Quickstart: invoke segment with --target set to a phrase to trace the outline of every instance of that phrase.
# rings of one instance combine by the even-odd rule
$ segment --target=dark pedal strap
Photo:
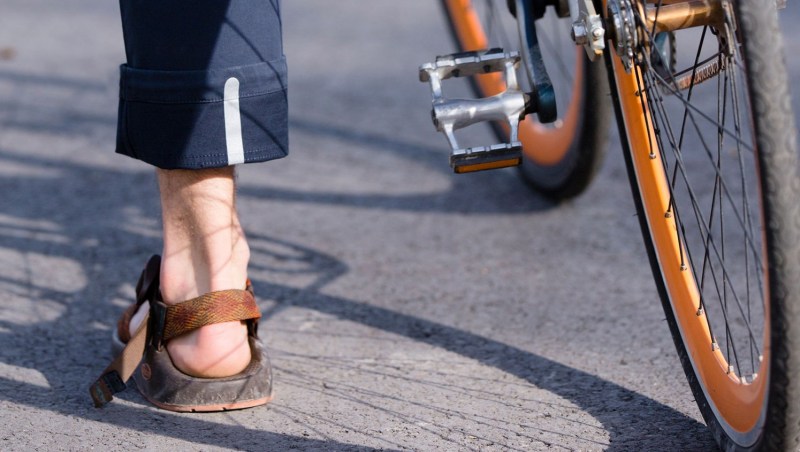
[[[149,312],[145,317],[141,325],[127,344],[120,355],[105,369],[101,375],[91,386],[89,390],[91,396],[94,402],[95,407],[102,407],[113,399],[113,395],[124,390],[127,382],[139,364],[144,353],[147,336]]]

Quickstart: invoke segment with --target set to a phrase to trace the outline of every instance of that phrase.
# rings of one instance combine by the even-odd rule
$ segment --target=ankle
[[[250,251],[235,208],[235,188],[233,168],[229,168],[189,171],[175,170],[159,170],[158,174],[161,197],[164,241],[161,272],[161,292],[166,303],[173,304],[213,291],[245,288]]]
[[[206,254],[196,250],[188,250],[191,252],[173,252],[165,247],[161,265],[160,286],[162,296],[165,303],[174,304],[202,295],[209,292],[231,289],[245,289],[250,252],[247,244],[242,237],[232,249],[217,251],[198,259],[198,255]]]
[[[219,170],[175,171],[158,170],[162,207],[164,246],[161,265],[160,286],[162,298],[166,304],[176,304],[213,291],[245,288],[250,252],[235,207],[233,168],[224,168]],[[219,377],[237,374],[250,363],[250,351],[245,323],[236,321],[207,325],[172,339],[166,345],[175,366],[185,373],[199,377]]]

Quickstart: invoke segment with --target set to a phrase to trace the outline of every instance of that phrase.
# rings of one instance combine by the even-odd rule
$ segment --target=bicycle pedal
[[[437,131],[444,133],[452,150],[450,161],[452,167],[456,173],[464,173],[513,166],[521,164],[521,144],[518,140],[518,131],[519,123],[529,109],[530,97],[520,90],[516,72],[521,60],[519,52],[506,52],[501,49],[491,49],[483,51],[465,52],[436,57],[435,62],[422,65],[419,69],[419,81],[429,82],[432,93],[432,119]],[[442,81],[455,77],[463,77],[497,72],[502,73],[505,79],[506,91],[490,97],[477,99],[449,99],[444,96],[442,88]],[[506,143],[468,148],[461,148],[454,134],[455,130],[485,121],[502,121],[507,123],[510,129],[510,143]]]
[[[515,166],[522,164],[522,144],[519,142],[505,144],[498,144],[490,146],[469,148],[457,150],[452,152],[450,158],[450,163],[455,173],[459,174]]]

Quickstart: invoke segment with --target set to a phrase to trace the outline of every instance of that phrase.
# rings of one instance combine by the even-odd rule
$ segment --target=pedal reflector
[[[455,173],[460,173],[458,174],[515,166],[522,164],[522,146],[520,142],[497,144],[490,146],[461,149],[452,152],[450,158],[450,163]]]

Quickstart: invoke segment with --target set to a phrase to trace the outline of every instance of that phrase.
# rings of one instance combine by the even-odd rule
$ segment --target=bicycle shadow
[[[24,272],[17,275],[7,273],[0,280],[10,295],[37,303],[42,302],[61,311],[56,318],[31,322],[12,319],[29,317],[31,313],[12,313],[6,305],[0,320],[0,360],[4,369],[23,369],[20,373],[0,377],[0,400],[12,404],[108,424],[151,434],[163,435],[213,446],[253,449],[269,444],[336,450],[361,449],[356,445],[330,440],[318,440],[237,426],[219,424],[206,417],[178,415],[135,406],[141,399],[130,391],[122,399],[130,403],[116,403],[101,411],[92,408],[84,389],[108,358],[108,335],[122,303],[130,296],[131,286],[117,287],[115,281],[131,281],[149,252],[160,247],[157,221],[135,219],[157,219],[154,184],[150,172],[98,170],[89,165],[49,160],[0,151],[0,160],[10,159],[20,164],[53,171],[59,175],[36,179],[6,177],[0,180],[0,190],[13,195],[0,204],[0,248],[17,255],[79,262],[84,287],[74,291],[63,291],[49,281],[65,278],[57,271],[43,275]],[[611,436],[611,450],[619,440],[647,450],[663,444],[658,425],[678,426],[695,437],[712,439],[704,426],[669,407],[606,380],[521,349],[473,333],[425,319],[346,298],[322,294],[321,289],[350,271],[344,262],[322,252],[251,232],[254,254],[253,279],[258,293],[265,294],[275,303],[265,307],[266,315],[275,315],[288,305],[313,310],[445,350],[510,374],[569,401],[598,420]],[[305,272],[314,280],[301,289],[273,282],[272,274]],[[43,376],[41,381],[30,382],[24,369],[34,370]],[[627,426],[635,418],[638,431],[630,432]],[[163,429],[165,421],[180,428]],[[98,193],[96,187],[107,187],[107,193]],[[275,249],[289,250],[288,258]],[[263,262],[285,262],[272,267]],[[126,193],[129,187],[136,188],[136,193]]]
[[[276,246],[291,250],[282,254],[284,259],[305,262],[309,273],[318,273],[317,280],[300,290],[258,278],[254,279],[255,292],[269,294],[279,302],[265,312],[269,317],[288,307],[308,309],[436,347],[500,370],[523,380],[533,387],[547,391],[568,401],[598,420],[611,436],[608,450],[656,450],[664,447],[663,429],[681,432],[687,442],[681,445],[682,450],[693,450],[686,444],[691,444],[699,450],[708,450],[717,447],[706,426],[652,399],[599,377],[528,351],[467,331],[426,319],[358,301],[322,293],[324,287],[349,271],[344,264],[333,257],[308,248],[251,233],[251,240],[262,245],[258,247],[259,253]],[[281,270],[272,269],[272,278],[280,280]],[[465,390],[463,395],[473,397],[475,393]],[[298,273],[297,266],[292,265],[291,273]],[[424,402],[412,402],[416,405],[425,405]],[[264,270],[255,265],[256,272]],[[271,243],[266,248],[264,242]]]
[[[32,413],[49,412],[120,427],[150,435],[167,436],[209,446],[263,451],[264,445],[315,450],[372,450],[368,448],[331,439],[316,439],[235,425],[220,424],[220,416],[210,419],[155,411],[146,406],[134,391],[128,391],[119,398],[132,403],[113,403],[105,409],[93,409],[87,395],[88,384],[109,358],[109,335],[122,303],[132,295],[130,283],[118,286],[115,281],[127,281],[139,271],[145,255],[160,248],[157,205],[146,200],[156,199],[155,183],[151,172],[98,170],[90,165],[54,161],[0,150],[0,161],[10,161],[45,173],[44,177],[0,177],[0,190],[7,195],[0,202],[0,254],[5,264],[0,281],[6,299],[0,306],[0,400],[6,413],[20,412],[23,417]],[[11,424],[4,420],[3,437],[12,439]],[[51,434],[70,436],[55,427]]]
[[[0,403],[7,408],[47,412],[213,446],[263,450],[265,444],[278,448],[341,450],[369,449],[330,438],[320,440],[232,424],[219,416],[180,415],[151,409],[131,390],[102,411],[92,408],[85,389],[108,360],[108,336],[115,320],[132,295],[131,285],[148,255],[161,247],[155,185],[152,173],[124,164],[121,169],[60,155],[47,157],[0,147],[0,166],[21,169],[5,172],[0,180],[0,255],[5,266],[0,271],[0,285],[7,298],[0,306]],[[456,354],[521,379],[531,386],[553,393],[594,417],[611,436],[610,449],[659,449],[663,444],[662,424],[685,434],[689,445],[702,441],[706,450],[714,441],[703,425],[665,405],[599,377],[481,335],[422,318],[348,298],[326,295],[323,289],[350,271],[346,262],[317,250],[250,231],[254,252],[253,278],[258,294],[267,294],[269,302],[261,302],[267,317],[292,306],[316,311]],[[529,194],[516,176],[506,171],[479,175],[480,184],[457,177],[445,190],[417,195],[379,195],[311,192],[243,184],[240,196],[300,203],[420,212],[467,212],[478,215],[528,213],[552,208],[551,202]],[[88,108],[39,109],[28,106],[27,114],[4,121],[2,126],[37,134],[45,132],[67,138],[109,129],[114,122]],[[409,159],[441,173],[449,172],[441,162],[441,150],[420,146],[412,142],[294,119],[292,125],[298,132],[363,145]],[[28,78],[24,73],[6,74],[12,81],[89,93],[98,87],[92,83],[53,76]],[[304,271],[310,282],[300,288],[277,283],[273,275]],[[106,132],[97,142],[113,143]],[[389,413],[403,420],[405,413]],[[278,355],[275,366],[283,366]],[[369,371],[355,366],[357,372]]]

